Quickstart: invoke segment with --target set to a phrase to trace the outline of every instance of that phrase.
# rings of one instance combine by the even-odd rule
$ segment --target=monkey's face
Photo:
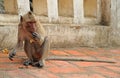
[[[20,17],[20,21],[25,28],[23,29],[27,30],[27,31],[32,33],[35,32],[37,27],[36,26],[36,18],[34,14],[30,12],[28,12],[28,13]]]
[[[28,21],[30,22],[26,22],[26,27],[27,31],[31,32],[32,33],[36,31],[36,21]]]

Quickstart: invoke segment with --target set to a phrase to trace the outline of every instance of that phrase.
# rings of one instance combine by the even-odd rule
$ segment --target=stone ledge
[[[73,47],[80,46],[97,47],[103,47],[110,46],[109,43],[110,45],[109,38],[109,33],[111,30],[112,29],[108,26],[83,26],[72,24],[43,24],[43,26],[44,26],[48,36],[49,36],[51,44],[51,47]],[[12,26],[0,26],[0,35],[1,33],[0,38],[0,47],[5,48],[3,47],[12,48],[14,46],[15,46],[17,39],[17,25],[12,25],[14,26],[10,25]]]

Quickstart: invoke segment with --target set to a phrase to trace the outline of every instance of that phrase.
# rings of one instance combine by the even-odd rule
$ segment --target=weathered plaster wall
[[[0,14],[0,25],[13,25],[18,24],[19,18],[19,16],[18,15],[14,15],[4,14]]]
[[[97,0],[84,0],[84,13],[85,17],[97,17]]]
[[[84,19],[85,17],[84,22],[86,24],[99,24],[101,21],[101,0],[83,0],[84,2],[83,1],[84,5],[83,3],[84,7],[83,9],[84,11]]]
[[[18,11],[17,8],[18,10],[17,4],[17,0],[13,0],[7,1],[9,0],[4,0],[4,4],[5,12],[8,13],[17,14],[18,12]]]
[[[99,47],[108,46],[109,32],[110,28],[109,27],[99,26],[76,26],[72,25],[74,26],[70,25],[72,26],[68,25],[70,26],[66,25],[55,25],[53,26],[46,26],[46,30],[48,31],[48,35],[50,36],[52,45],[54,47],[69,47],[82,46],[97,47]]]
[[[58,10],[59,16],[66,16],[70,17],[73,16],[73,0],[58,0]]]
[[[110,28],[109,27],[99,26],[76,26],[68,24],[69,25],[63,25],[65,24],[61,25],[59,24],[53,25],[49,24],[51,25],[46,24],[48,25],[44,25],[44,26],[51,41],[51,47],[73,47],[80,46],[97,47],[101,47],[108,46],[109,32]],[[0,47],[3,48],[7,47],[9,48],[13,48],[11,47],[15,46],[17,37],[17,26],[0,26],[0,44],[1,42]]]
[[[47,6],[47,0],[33,0],[33,12],[38,15],[44,16],[48,16],[48,14],[47,9],[48,11]]]
[[[13,48],[15,45],[17,41],[17,26],[0,26],[0,48]]]

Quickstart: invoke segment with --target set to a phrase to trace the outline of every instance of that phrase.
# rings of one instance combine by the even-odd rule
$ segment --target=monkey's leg
[[[42,53],[42,57],[39,59],[37,60],[39,61],[37,61],[32,64],[33,66],[41,68],[42,67],[45,65],[45,57],[46,59],[50,48],[50,44],[48,38],[49,37],[45,37],[44,41],[40,48],[41,48],[40,51],[40,56]]]
[[[32,52],[34,52],[34,49],[33,49],[31,44],[29,42],[25,41],[24,50],[28,58],[28,59],[23,62],[23,65],[27,66],[32,64],[33,63],[33,59],[32,54],[33,56]]]
[[[39,61],[39,67],[43,67],[45,64],[45,59],[47,58],[49,50],[50,50],[50,45],[49,38],[47,37],[45,37],[45,39],[41,47],[42,49],[41,48],[42,55],[41,59]]]
[[[42,47],[41,53],[42,51],[42,58],[40,59],[44,59],[43,60],[47,58],[50,48],[50,41],[48,37],[45,37],[44,43],[42,44],[41,49]]]

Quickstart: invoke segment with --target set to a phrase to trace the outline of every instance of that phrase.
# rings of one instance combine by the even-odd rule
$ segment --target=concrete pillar
[[[48,12],[49,22],[54,22],[58,20],[58,0],[47,0]]]
[[[29,0],[17,0],[18,6],[18,11],[19,15],[22,15],[28,12],[29,10],[30,12],[30,7]]]
[[[97,22],[95,23],[99,24],[101,21],[101,0],[97,0]]]
[[[120,27],[120,0],[117,0],[117,23],[118,21],[117,26],[119,29]]]
[[[111,28],[112,28],[109,34],[109,41],[111,46],[120,46],[120,0],[111,0]]]
[[[111,0],[111,26],[114,27],[112,28],[117,27],[117,0]]]
[[[120,0],[111,0],[111,26],[114,28],[118,28],[116,29],[120,28]]]
[[[74,23],[79,24],[85,23],[84,22],[84,11],[83,4],[83,0],[73,0],[74,13]]]

